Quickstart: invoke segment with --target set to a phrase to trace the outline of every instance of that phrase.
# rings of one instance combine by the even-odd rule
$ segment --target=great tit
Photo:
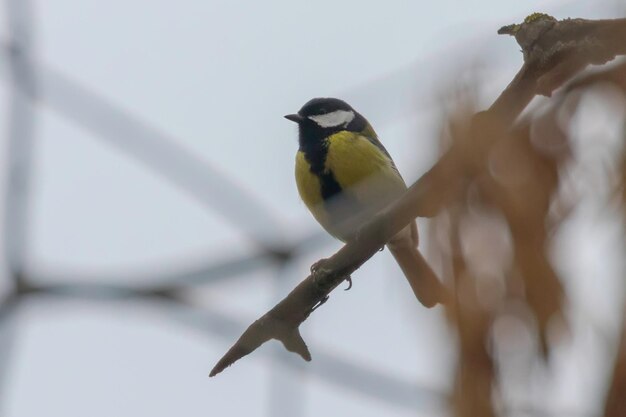
[[[328,233],[344,242],[350,240],[362,225],[376,213],[400,196],[407,188],[394,162],[367,120],[344,101],[334,98],[315,98],[306,103],[296,114],[285,115],[285,118],[298,124],[299,130],[299,147],[296,157],[295,174],[298,192],[303,201],[315,218]],[[417,248],[418,238],[417,224],[413,222],[388,241],[387,246],[403,271],[416,297],[423,305],[430,307],[443,300],[445,291],[435,274]]]

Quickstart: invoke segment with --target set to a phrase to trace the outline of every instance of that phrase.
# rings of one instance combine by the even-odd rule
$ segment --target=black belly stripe
[[[324,201],[327,201],[332,198],[338,195],[342,192],[342,188],[336,180],[331,170],[325,172],[316,174],[320,180],[321,190],[321,194]]]
[[[328,150],[328,146],[327,141],[323,140],[310,144],[306,144],[309,146],[302,146],[301,149],[304,153],[306,159],[310,166],[310,171],[319,178],[321,190],[321,196],[325,202],[341,193],[342,189],[340,185],[335,178],[333,172],[324,168]]]
[[[301,146],[301,149],[304,153],[306,159],[310,166],[310,172],[317,176],[320,182],[321,194],[324,204],[325,209],[329,215],[329,221],[337,227],[343,224],[346,228],[346,223],[357,214],[360,213],[363,208],[355,198],[349,194],[344,193],[342,188],[335,177],[332,171],[325,169],[325,163],[328,150],[327,142],[324,141],[315,143],[313,146]],[[351,232],[350,226],[345,230],[339,232],[339,236],[349,236]]]

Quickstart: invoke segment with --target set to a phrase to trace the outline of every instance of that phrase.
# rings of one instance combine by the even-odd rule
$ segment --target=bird
[[[295,176],[297,188],[301,199],[317,221],[329,234],[343,242],[353,239],[362,225],[406,191],[407,187],[391,156],[380,141],[371,124],[345,101],[335,98],[314,98],[304,104],[298,113],[283,116],[298,125],[298,149],[295,160]],[[414,220],[393,237],[386,245],[404,273],[416,298],[426,307],[431,307],[439,303],[444,303],[445,289],[434,272],[418,249],[419,238],[416,224]]]

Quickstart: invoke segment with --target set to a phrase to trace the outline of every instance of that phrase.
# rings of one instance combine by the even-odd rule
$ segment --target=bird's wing
[[[373,144],[385,154],[389,159],[393,168],[402,179],[402,177],[393,160],[388,152],[384,146],[380,141],[376,133],[372,127],[368,122],[366,128],[362,131],[363,136]],[[411,232],[411,236],[414,246],[417,247],[419,239],[416,222],[414,220],[410,225]]]
[[[328,139],[328,151],[325,163],[326,170],[331,173],[342,189],[342,194],[346,194],[357,200],[364,208],[380,209],[396,198],[406,190],[406,185],[395,167],[393,161],[380,142],[369,137],[353,132],[344,131],[331,135]]]
[[[396,172],[401,176],[392,158],[389,153],[384,146],[380,141],[376,133],[369,123],[368,123],[362,133],[362,135],[382,152],[386,155],[391,163],[391,165]]]

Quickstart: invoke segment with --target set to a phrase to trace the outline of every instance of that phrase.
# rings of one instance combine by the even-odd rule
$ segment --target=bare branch
[[[626,389],[626,326],[626,319],[623,323],[620,341],[617,347],[616,358],[610,385],[605,402],[605,406],[604,415],[608,417],[614,417],[623,416],[626,409],[626,397],[624,393]]]
[[[626,53],[626,46],[620,39],[626,39],[626,19],[598,20],[569,19],[560,21],[544,14],[535,14],[528,17],[523,24],[504,27],[499,33],[514,35],[523,50],[525,62],[513,80],[488,110],[474,115],[467,140],[457,141],[427,173],[408,189],[400,199],[381,212],[362,228],[356,239],[347,243],[341,250],[324,262],[324,267],[311,274],[277,305],[250,326],[211,371],[210,376],[214,376],[270,339],[280,340],[288,350],[295,352],[308,361],[311,356],[299,332],[299,327],[317,307],[326,301],[329,293],[377,252],[387,241],[416,217],[430,217],[440,211],[455,194],[457,188],[465,173],[474,171],[497,140],[507,135],[518,116],[537,94],[548,95],[588,65],[605,63],[618,55]]]

